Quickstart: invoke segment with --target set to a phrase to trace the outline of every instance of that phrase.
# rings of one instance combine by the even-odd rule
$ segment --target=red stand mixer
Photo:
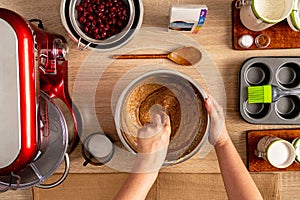
[[[6,9],[0,8],[0,118],[1,122],[0,131],[0,190],[5,191],[9,189],[28,188],[26,187],[38,186],[44,188],[50,188],[55,186],[62,182],[67,176],[69,169],[69,160],[68,155],[75,147],[79,139],[78,134],[78,124],[80,120],[76,107],[72,103],[68,91],[67,77],[68,73],[67,69],[68,63],[66,57],[68,50],[65,38],[59,35],[50,33],[41,29],[42,25],[39,21],[39,28],[31,22],[24,19],[16,13]],[[60,165],[64,158],[67,165],[63,177],[55,183],[48,185],[42,185],[43,181],[53,174]]]

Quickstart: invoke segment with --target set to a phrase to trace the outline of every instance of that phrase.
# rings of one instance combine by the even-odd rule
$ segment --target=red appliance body
[[[9,115],[8,119],[14,119],[7,122],[4,128],[0,126],[0,175],[8,175],[23,169],[35,159],[41,146],[41,136],[39,134],[40,123],[39,104],[40,90],[44,90],[51,98],[60,98],[67,106],[72,115],[74,122],[74,139],[71,145],[71,149],[74,149],[78,139],[78,132],[76,118],[72,108],[72,103],[67,90],[67,66],[68,62],[65,58],[67,53],[67,47],[65,39],[59,35],[46,32],[35,25],[29,22],[16,13],[6,9],[0,8],[0,37],[6,36],[12,40],[9,42],[4,38],[0,39],[0,54],[13,55],[11,59],[5,59],[5,57],[0,55],[0,87],[0,96],[4,93],[13,93],[6,98],[0,98],[0,120],[5,120],[5,115]],[[9,110],[5,108],[4,104],[9,104],[14,112],[8,112]],[[10,91],[11,83],[13,79],[14,90]],[[14,103],[11,103],[9,97],[14,97]],[[10,69],[14,69],[12,74]],[[11,129],[9,127],[19,127]]]
[[[10,158],[5,160],[9,161],[6,166],[2,161],[0,172],[0,174],[6,174],[13,171],[17,171],[21,169],[34,158],[37,147],[37,121],[38,89],[37,86],[38,74],[36,69],[34,45],[35,42],[33,36],[32,31],[28,23],[23,18],[11,11],[0,8],[0,17],[2,26],[0,33],[3,31],[3,25],[7,31],[10,31],[15,34],[16,50],[15,55],[17,56],[16,60],[17,66],[11,66],[11,68],[16,68],[17,74],[12,74],[14,80],[18,76],[16,87],[18,91],[13,91],[19,94],[15,94],[12,96],[18,96],[19,100],[15,106],[19,107],[19,114],[14,112],[14,120],[6,121],[5,127],[10,127],[19,126],[18,131],[9,133],[19,138],[18,144],[12,144],[13,148],[19,148],[17,149],[13,149],[14,155],[9,152],[5,152],[5,154],[9,154]],[[8,128],[5,130],[1,130],[0,137],[1,142],[4,146],[4,142],[7,138],[2,137],[5,131],[7,135]],[[1,54],[5,53],[7,47],[0,47],[2,50]],[[2,105],[9,104],[9,99],[6,99],[5,102],[1,102]],[[7,87],[9,89],[10,85],[3,85],[2,88]],[[10,76],[11,74],[7,73],[2,76]],[[0,67],[4,67],[6,63],[2,63]],[[8,115],[8,113],[1,113],[1,115]],[[8,148],[10,144],[5,144]],[[2,41],[6,39],[3,38]],[[5,72],[7,72],[6,68]]]

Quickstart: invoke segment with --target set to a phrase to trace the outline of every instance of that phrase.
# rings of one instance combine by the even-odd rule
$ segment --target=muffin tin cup
[[[276,74],[276,79],[279,85],[287,89],[291,88],[292,89],[298,86],[299,86],[300,78],[300,69],[299,64],[295,63],[288,63],[286,64],[281,66],[277,69]]]
[[[300,124],[300,97],[295,95],[286,96],[282,97],[277,101],[270,104],[260,104],[262,103],[252,104],[248,104],[248,93],[247,88],[250,86],[260,86],[270,84],[284,90],[297,89],[300,87],[300,57],[254,57],[245,61],[241,67],[239,75],[239,107],[240,113],[244,120],[250,123],[257,124]]]

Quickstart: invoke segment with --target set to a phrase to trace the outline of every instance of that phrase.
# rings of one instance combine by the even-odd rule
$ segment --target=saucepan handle
[[[80,37],[77,44],[77,48],[80,50],[84,50],[88,48],[91,44],[92,43],[89,43],[85,45],[82,43],[81,44],[81,39],[83,38]]]

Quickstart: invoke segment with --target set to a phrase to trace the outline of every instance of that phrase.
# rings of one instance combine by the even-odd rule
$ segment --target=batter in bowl
[[[170,117],[171,125],[171,134],[172,132],[171,138],[173,138],[179,127],[181,114],[180,104],[175,94],[171,90],[164,86],[157,84],[147,84],[141,86],[135,90],[131,96],[130,102],[134,102],[132,108],[136,111],[135,115],[136,117],[136,121],[139,125],[143,126],[148,123],[150,123],[150,115],[153,113],[157,113],[163,110]],[[143,98],[136,99],[141,96]]]
[[[204,104],[204,100],[202,95],[196,87],[188,81],[180,77],[172,76],[166,76],[162,77],[156,77],[146,81],[135,84],[128,93],[126,100],[123,105],[121,123],[123,137],[135,152],[137,151],[137,140],[136,135],[138,130],[146,124],[150,122],[150,117],[152,113],[157,113],[163,110],[169,116],[171,124],[171,133],[170,144],[168,150],[167,160],[172,161],[177,160],[190,153],[198,146],[206,131],[208,120],[207,113]]]

